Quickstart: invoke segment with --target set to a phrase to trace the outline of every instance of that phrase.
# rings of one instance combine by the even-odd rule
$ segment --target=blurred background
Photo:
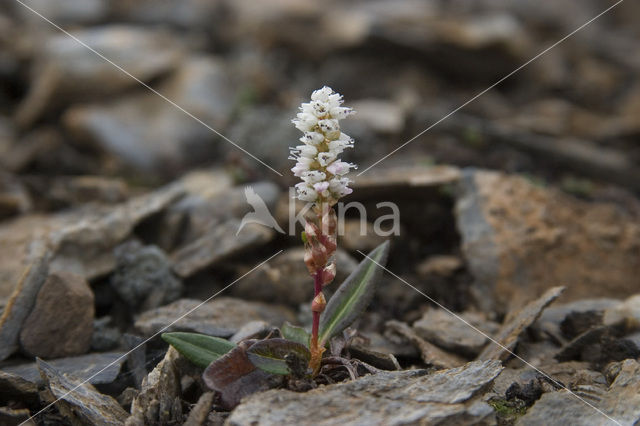
[[[315,89],[327,84],[341,93],[359,114],[344,123],[344,130],[358,141],[352,156],[361,171],[613,4],[609,1],[393,1],[236,0],[232,1],[28,0],[24,3],[280,172],[288,176],[287,148],[297,142],[298,134],[290,123],[299,105]],[[76,176],[109,176],[107,197],[123,197],[122,185],[158,185],[200,165],[224,164],[240,179],[263,177],[290,184],[102,58],[16,1],[6,0],[0,6],[0,216],[6,217],[30,210],[52,210],[69,205],[77,195],[63,193]],[[640,188],[638,165],[640,161],[640,58],[637,2],[626,1],[438,125],[380,164],[437,163],[484,167],[526,174],[537,181],[552,182],[583,197],[623,196],[609,185],[637,192]]]

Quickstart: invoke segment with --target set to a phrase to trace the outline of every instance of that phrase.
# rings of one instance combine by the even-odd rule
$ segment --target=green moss
[[[493,398],[487,402],[495,411],[498,424],[502,426],[513,425],[518,418],[526,412],[527,408],[524,402],[516,398],[516,399],[509,401],[505,399],[497,398]]]

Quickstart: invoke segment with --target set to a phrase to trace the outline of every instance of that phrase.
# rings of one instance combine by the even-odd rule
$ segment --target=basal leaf
[[[376,281],[382,272],[382,268],[378,264],[385,266],[389,249],[389,242],[386,241],[372,251],[344,281],[329,301],[321,317],[319,339],[322,345],[326,344],[330,338],[340,333],[352,323],[366,309],[372,298]]]
[[[223,404],[227,409],[232,409],[239,404],[243,397],[281,385],[283,377],[271,374],[255,367],[248,357],[247,350],[257,341],[252,339],[241,342],[234,348],[210,364],[205,370],[202,377],[207,387],[220,393]]]
[[[163,333],[161,338],[174,347],[189,360],[200,367],[205,368],[210,364],[237,346],[235,344],[224,339],[197,333],[177,332]]]
[[[294,373],[292,367],[301,363],[306,366],[310,358],[309,350],[303,345],[299,343],[285,339],[275,338],[260,341],[251,346],[247,351],[247,355],[251,363],[262,370],[275,374],[288,375]]]
[[[289,322],[285,322],[280,329],[282,335],[285,339],[299,343],[305,346],[305,347],[309,347],[310,335],[304,328],[290,324]]]

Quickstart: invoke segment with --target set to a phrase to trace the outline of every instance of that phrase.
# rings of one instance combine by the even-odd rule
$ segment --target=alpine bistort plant
[[[242,397],[258,391],[304,380],[314,382],[321,371],[331,372],[337,364],[348,365],[357,361],[340,357],[342,349],[333,350],[331,358],[322,356],[332,339],[341,339],[344,330],[351,325],[372,300],[375,282],[388,255],[389,243],[385,242],[372,251],[345,280],[327,303],[322,288],[334,280],[336,273],[334,257],[337,246],[337,219],[334,206],[340,198],[351,193],[350,180],[345,176],[355,165],[342,161],[338,157],[345,149],[354,147],[354,141],[340,130],[339,121],[354,113],[351,109],[342,106],[342,96],[327,87],[312,92],[310,103],[303,103],[293,124],[304,133],[300,140],[304,143],[290,149],[291,157],[297,162],[291,171],[303,181],[296,185],[298,199],[312,204],[302,236],[305,246],[304,262],[314,281],[314,297],[310,306],[313,314],[311,331],[286,323],[278,329],[234,343],[219,337],[193,333],[178,332],[164,333],[161,337],[193,363],[205,369],[202,378],[208,387],[220,393],[223,404],[230,408],[238,404]],[[331,348],[344,348],[346,344],[337,344]],[[296,379],[288,382],[283,378]]]
[[[314,372],[318,371],[324,347],[318,344],[320,316],[326,306],[326,300],[321,288],[332,282],[336,273],[336,266],[333,257],[337,247],[336,238],[337,219],[333,207],[340,198],[351,193],[352,189],[348,187],[350,180],[345,175],[356,165],[342,161],[338,157],[346,149],[354,146],[353,139],[341,131],[339,121],[354,113],[351,108],[341,106],[343,102],[342,96],[326,86],[313,92],[309,103],[303,103],[296,118],[292,121],[296,127],[304,133],[300,140],[303,144],[290,149],[291,154],[290,159],[298,161],[292,169],[293,174],[303,180],[296,185],[297,199],[313,203],[313,211],[316,217],[307,217],[303,237],[305,245],[305,262],[309,272],[314,279],[314,298],[311,305],[313,317],[310,347],[311,357],[309,366]]]

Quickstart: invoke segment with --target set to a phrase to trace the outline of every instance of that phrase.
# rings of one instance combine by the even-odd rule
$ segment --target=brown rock
[[[523,178],[492,172],[468,170],[462,182],[463,193],[457,202],[457,220],[462,239],[462,248],[470,269],[477,281],[479,291],[494,295],[502,304],[509,300],[516,305],[531,299],[554,284],[566,285],[565,301],[589,297],[624,297],[637,292],[637,282],[629,278],[640,276],[640,217],[622,211],[611,204],[580,201],[555,190],[536,186]],[[492,303],[490,297],[485,299],[488,309]]]
[[[0,317],[0,360],[3,360],[17,350],[20,330],[24,322],[34,305],[36,297],[47,278],[50,255],[45,245],[37,243],[27,249],[30,253],[24,255],[27,265],[23,267],[24,271],[21,277],[7,301]],[[20,257],[20,253],[14,253],[11,255]],[[2,257],[0,261],[0,265],[4,266]],[[20,259],[15,266],[20,267]],[[2,270],[0,277],[3,278]]]
[[[33,309],[25,321],[20,334],[20,343],[24,351],[33,356],[44,358],[55,358],[81,354],[89,351],[93,329],[94,305],[93,293],[87,283],[82,277],[67,273],[60,272],[49,275],[39,292]]]

